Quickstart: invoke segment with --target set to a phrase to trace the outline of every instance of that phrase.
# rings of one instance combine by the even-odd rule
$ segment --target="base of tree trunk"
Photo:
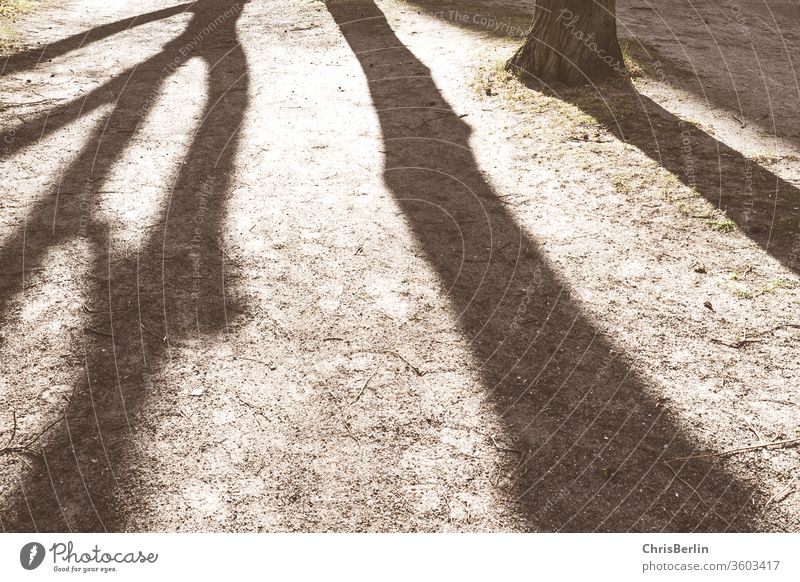
[[[523,79],[532,79],[544,81],[556,81],[569,85],[582,85],[612,78],[627,78],[627,73],[617,35],[615,12],[615,0],[538,0],[534,10],[533,23],[525,42],[506,64],[506,69]]]

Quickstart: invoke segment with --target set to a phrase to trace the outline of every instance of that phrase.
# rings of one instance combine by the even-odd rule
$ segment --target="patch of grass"
[[[648,79],[663,82],[671,78],[690,79],[695,79],[695,72],[680,61],[674,61],[655,46],[637,39],[628,39],[622,38],[620,42],[624,61],[632,79]]]
[[[0,54],[9,52],[13,49],[13,45],[16,38],[16,33],[12,25],[14,20],[19,16],[32,9],[35,3],[35,0],[0,0]]]
[[[594,119],[582,112],[572,105],[556,97],[528,87],[523,84],[511,73],[505,70],[505,61],[501,60],[478,67],[471,86],[480,97],[486,99],[501,99],[510,104],[524,107],[525,113],[548,114],[558,115],[562,121],[567,121],[564,128],[575,127],[581,124],[596,125]]]
[[[741,284],[738,284],[732,287],[732,291],[735,297],[742,299],[753,299],[765,295],[776,293],[781,290],[788,289],[792,289],[796,286],[792,281],[779,277],[768,282],[754,289],[751,289]],[[727,278],[732,281],[739,281],[740,277],[739,273],[734,272]]]
[[[620,177],[614,178],[614,188],[617,193],[623,193],[627,194],[631,192],[631,185],[627,180]]]
[[[713,230],[724,233],[733,232],[736,228],[736,223],[728,217],[720,217],[711,220],[709,224]]]
[[[756,163],[760,165],[771,165],[777,162],[778,158],[775,154],[767,153],[758,153],[751,156],[751,160]]]
[[[33,3],[31,0],[0,0],[0,18],[12,18],[20,14],[29,9]]]
[[[793,283],[787,279],[783,278],[777,278],[770,281],[766,284],[761,287],[756,291],[757,295],[761,295],[773,293],[783,289],[790,289],[794,287]]]
[[[646,76],[652,76],[652,70],[654,63],[654,59],[648,55],[646,50],[642,44],[637,41],[630,39],[621,39],[620,44],[625,65],[629,73],[632,78],[640,78]]]

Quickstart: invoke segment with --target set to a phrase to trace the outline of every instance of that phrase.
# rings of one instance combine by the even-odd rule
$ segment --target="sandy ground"
[[[498,67],[517,47],[530,3],[495,0],[454,5],[424,1],[202,1],[190,3],[77,0],[58,6],[48,4],[18,23],[23,46],[0,65],[0,172],[0,528],[11,531],[800,531],[800,456],[790,445],[719,455],[734,448],[800,438],[797,338],[799,219],[797,16],[789,0],[747,1],[692,11],[684,0],[619,2],[621,36],[638,41],[635,88],[522,87]]]

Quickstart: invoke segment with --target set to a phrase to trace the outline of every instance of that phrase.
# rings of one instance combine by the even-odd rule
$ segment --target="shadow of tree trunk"
[[[517,440],[497,444],[509,458],[507,476],[495,485],[507,493],[527,529],[538,531],[716,531],[753,529],[750,502],[754,491],[715,460],[696,459],[665,464],[665,460],[696,453],[699,444],[681,432],[680,423],[651,389],[582,310],[580,303],[571,297],[568,283],[552,268],[533,237],[524,232],[483,177],[470,148],[470,127],[459,118],[434,84],[429,71],[397,37],[374,1],[330,1],[326,5],[366,76],[373,105],[379,120],[385,153],[384,179],[448,297],[497,413]]]
[[[169,359],[171,349],[188,339],[226,332],[229,323],[224,274],[229,269],[218,241],[224,225],[226,203],[243,120],[248,104],[248,71],[245,56],[236,36],[236,26],[243,2],[205,0],[190,4],[192,19],[185,32],[165,46],[164,50],[91,94],[114,105],[64,173],[58,189],[79,194],[80,201],[55,208],[55,196],[45,195],[25,219],[27,232],[18,231],[0,251],[3,264],[22,266],[26,271],[40,264],[46,251],[77,237],[85,237],[94,254],[86,296],[93,307],[77,344],[83,346],[84,379],[75,378],[75,392],[63,416],[39,441],[26,442],[30,435],[20,437],[35,465],[14,482],[6,506],[0,509],[0,524],[5,531],[118,531],[126,528],[126,516],[137,509],[139,501],[126,494],[137,484],[142,464],[147,463],[150,453],[136,449],[136,430],[151,420],[140,418],[142,408],[157,390],[159,401],[175,401],[175,386],[162,386],[155,380]],[[124,257],[110,247],[110,225],[93,212],[101,186],[137,131],[142,118],[155,104],[153,97],[175,68],[193,58],[204,60],[208,71],[206,100],[199,127],[161,211],[161,220],[135,256]],[[0,288],[0,312],[5,320],[8,302],[20,288],[14,283]],[[24,239],[31,231],[46,233],[40,245],[23,253]],[[76,118],[86,111],[72,104],[70,111]],[[137,196],[133,190],[119,195]]]
[[[537,86],[534,81],[531,86],[571,103],[593,118],[618,139],[635,147],[666,169],[685,185],[691,188],[718,209],[724,211],[740,230],[791,271],[800,272],[800,189],[751,159],[721,142],[695,124],[677,117],[647,97],[638,92],[628,82],[614,83],[577,90]]]

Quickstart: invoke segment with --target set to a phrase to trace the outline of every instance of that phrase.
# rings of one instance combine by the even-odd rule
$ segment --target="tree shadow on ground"
[[[698,444],[681,432],[678,421],[583,312],[579,302],[570,297],[569,286],[550,265],[534,239],[524,232],[480,173],[469,144],[470,127],[453,112],[430,77],[430,71],[400,42],[374,1],[328,1],[328,9],[364,71],[382,132],[386,166],[383,177],[447,294],[497,412],[516,441],[498,443],[509,462],[507,476],[496,485],[507,491],[526,529],[542,531],[713,531],[754,529],[751,499],[756,492],[723,467],[718,459],[671,460],[697,453]]]
[[[578,89],[548,87],[537,81],[528,79],[527,84],[531,87],[575,105],[618,139],[637,148],[718,209],[723,211],[750,238],[789,269],[798,273],[800,256],[800,189],[739,152],[729,147],[695,125],[679,118],[636,90],[628,81],[622,81]],[[723,216],[708,215],[709,219],[719,221]]]
[[[0,263],[28,272],[39,267],[48,251],[81,238],[91,249],[93,260],[87,271],[85,327],[73,342],[84,347],[85,378],[75,380],[75,391],[64,414],[44,436],[20,435],[13,448],[35,464],[28,471],[19,463],[21,477],[8,482],[11,492],[0,512],[0,526],[6,531],[117,531],[125,528],[127,514],[136,510],[136,501],[125,494],[136,483],[147,456],[137,451],[133,431],[148,422],[139,413],[158,386],[157,376],[173,348],[188,340],[227,331],[229,309],[224,281],[230,268],[219,246],[240,132],[248,101],[248,71],[244,53],[237,39],[236,26],[243,2],[200,0],[185,9],[193,15],[187,29],[155,55],[89,94],[85,99],[59,109],[64,117],[77,118],[102,103],[114,104],[111,112],[103,117],[73,162],[66,168],[56,189],[42,198],[27,215],[25,223],[0,250]],[[205,61],[207,73],[206,98],[198,128],[178,170],[167,201],[161,205],[158,226],[150,229],[136,256],[125,257],[111,247],[111,224],[94,211],[104,181],[139,129],[142,119],[156,105],[158,92],[175,69],[195,57]],[[20,281],[0,280],[0,320],[9,320],[9,302],[21,291]],[[22,143],[35,143],[36,136],[53,130],[44,116],[17,133]],[[159,400],[175,401],[178,395],[161,391]],[[39,244],[30,249],[24,246],[33,236]],[[153,14],[173,15],[175,8]],[[22,147],[13,135],[14,151]],[[103,36],[89,31],[87,38]],[[118,194],[136,196],[136,191]]]
[[[619,34],[629,46],[629,56],[646,71],[651,71],[658,64],[667,76],[661,80],[693,93],[711,106],[725,109],[774,136],[781,137],[800,143],[800,127],[798,113],[800,102],[800,84],[796,68],[800,63],[800,44],[795,34],[799,12],[791,2],[772,3],[768,8],[769,19],[760,18],[756,11],[734,4],[699,6],[688,3],[678,11],[673,4],[661,4],[627,2],[618,4]],[[516,0],[472,0],[462,3],[439,0],[403,0],[449,24],[483,34],[522,39],[529,29],[535,2],[520,3]],[[682,38],[679,31],[685,31],[687,18],[692,20],[691,38]]]
[[[797,272],[800,267],[800,189],[760,164],[721,142],[695,125],[679,118],[636,90],[625,80],[596,87],[571,89],[561,86],[551,86],[529,77],[525,82],[533,88],[572,103],[594,118],[618,138],[636,147],[668,170],[677,178],[698,192],[716,208],[725,211],[741,230],[789,269]],[[791,65],[796,47],[789,41],[781,39],[787,65],[783,74],[790,76],[789,84],[798,90],[757,99],[757,91],[766,91],[764,71],[729,66],[719,44],[713,47],[729,73],[730,85],[718,91],[705,90],[702,69],[708,66],[707,50],[694,43],[679,44],[687,59],[684,68],[669,62],[649,45],[635,42],[630,49],[641,67],[651,75],[677,82],[714,104],[738,112],[746,119],[758,121],[765,130],[775,132],[781,121],[780,112],[795,114],[800,93]],[[748,33],[747,39],[756,55],[770,52],[768,45],[776,40]],[[711,38],[720,34],[726,23],[722,18],[702,23]],[[659,17],[666,28],[672,29],[678,15],[659,12]],[[483,14],[491,16],[494,12],[514,8],[479,2],[485,9]],[[751,106],[770,102],[769,115],[761,117]],[[486,28],[472,18],[464,22],[472,29]],[[427,6],[433,4],[424,0],[408,0],[415,4]],[[767,63],[773,70],[776,63]]]
[[[171,17],[189,11],[193,3],[189,2],[144,14],[140,14],[104,25],[98,26],[91,29],[65,38],[40,48],[25,50],[6,57],[0,70],[0,76],[7,76],[17,72],[30,69],[51,59],[59,57],[121,32],[127,31],[135,27]]]
[[[693,93],[711,106],[725,109],[749,125],[756,125],[772,136],[790,139],[795,145],[800,144],[800,117],[797,112],[800,101],[800,84],[796,68],[800,63],[800,44],[794,31],[800,23],[800,15],[795,2],[780,0],[756,6],[722,3],[694,4],[688,1],[680,4],[627,3],[617,10],[621,35],[642,44],[645,70],[659,63],[667,74],[666,79],[670,84]]]

